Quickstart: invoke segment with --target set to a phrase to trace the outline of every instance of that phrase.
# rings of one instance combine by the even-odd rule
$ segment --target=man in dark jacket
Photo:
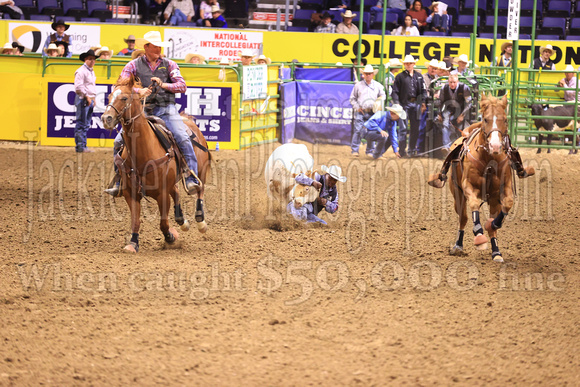
[[[439,115],[439,120],[443,122],[443,144],[444,148],[449,148],[451,144],[459,135],[461,130],[468,126],[470,120],[469,113],[472,103],[471,91],[468,86],[458,81],[458,74],[451,74],[446,85],[441,90],[439,96],[441,111]],[[458,131],[453,131],[449,128],[452,124]]]

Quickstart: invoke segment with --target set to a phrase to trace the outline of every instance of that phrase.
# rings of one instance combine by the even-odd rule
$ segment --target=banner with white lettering
[[[230,61],[240,61],[239,53],[243,50],[249,50],[256,56],[262,52],[263,40],[263,33],[259,32],[234,31],[222,31],[214,29],[201,30],[199,29],[184,29],[170,28],[164,30],[164,40],[168,41],[171,45],[166,51],[167,57],[182,59],[189,53],[197,53],[202,55],[208,60],[220,60],[225,57]]]
[[[325,84],[309,82],[298,82],[297,87],[296,127],[295,138],[313,143],[325,143],[341,145],[350,145],[352,130],[352,106],[349,100],[353,88],[353,84]]]
[[[177,109],[195,117],[195,121],[206,139],[206,141],[231,142],[231,119],[232,89],[228,87],[188,87],[186,92],[176,94],[176,103]],[[47,127],[47,138],[74,138],[74,132],[76,116],[74,84],[68,83],[62,83],[48,82]],[[105,109],[113,85],[107,84],[97,84],[97,93],[91,126],[87,134],[87,138],[112,138],[116,137],[116,132],[111,133],[104,129],[100,118]]]
[[[280,85],[280,102],[282,110],[282,118],[281,143],[284,144],[292,141],[295,137],[296,119],[296,82],[289,82]]]
[[[16,22],[10,22],[8,25],[8,32],[10,37],[10,41],[14,41],[25,47],[27,52],[42,53],[47,37],[56,32],[51,28],[51,24],[27,22],[28,23]],[[71,24],[64,34],[70,35],[70,43],[69,49],[75,56],[87,51],[89,48],[100,45],[101,26],[91,26],[75,24]]]

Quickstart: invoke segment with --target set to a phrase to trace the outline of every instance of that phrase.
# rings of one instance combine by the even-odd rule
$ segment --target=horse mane
[[[115,86],[126,86],[131,87],[142,88],[142,85],[139,79],[137,78],[132,74],[128,77],[119,76],[119,77]]]

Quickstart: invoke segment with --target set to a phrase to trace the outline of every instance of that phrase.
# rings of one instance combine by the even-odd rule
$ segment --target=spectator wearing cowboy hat
[[[390,98],[392,99],[392,86],[394,82],[396,75],[401,69],[403,65],[401,61],[397,58],[391,58],[385,66],[389,69],[388,73],[386,74],[385,81],[385,85],[388,92]]]
[[[406,113],[400,105],[394,105],[390,107],[386,107],[386,111],[378,111],[368,120],[364,124],[364,138],[368,141],[376,141],[376,146],[372,155],[373,159],[384,159],[383,155],[391,144],[396,157],[401,157],[398,151],[398,143],[397,122],[406,119]]]
[[[131,34],[125,39],[124,40],[127,45],[127,47],[121,50],[118,54],[118,55],[123,56],[128,56],[132,54],[135,50],[135,36]]]
[[[145,54],[145,51],[141,49],[135,49],[131,54],[131,60],[137,59]]]
[[[541,46],[539,50],[540,54],[540,57],[534,59],[533,64],[533,69],[555,70],[555,65],[550,58],[553,54],[553,49],[552,45],[548,44],[544,46]]]
[[[422,113],[420,122],[419,127],[419,131],[417,143],[417,149],[420,154],[426,151],[425,146],[425,140],[426,132],[428,121],[428,113],[429,107],[433,105],[434,97],[433,98],[434,90],[432,86],[431,88],[431,83],[435,83],[438,76],[437,73],[439,69],[439,62],[437,59],[433,59],[429,62],[426,62],[425,65],[427,68],[427,72],[423,74],[425,85],[427,92],[427,97],[426,104],[428,108]],[[429,125],[432,126],[432,120],[429,120]]]
[[[329,14],[326,10],[322,15],[321,18],[321,23],[315,28],[314,32],[321,33],[335,33],[336,31],[336,26],[332,21],[332,20],[334,16]]]
[[[265,64],[267,65],[271,64],[271,59],[263,54],[261,54],[256,58],[256,62],[259,66],[261,64]]]
[[[457,68],[455,70],[451,71],[451,74],[457,74],[457,75],[466,77],[470,76],[474,76],[474,72],[467,67],[472,61],[467,58],[469,57],[465,54],[462,54],[456,59],[455,63],[457,64]]]
[[[96,55],[100,58],[98,59],[106,60],[110,60],[114,53],[114,51],[106,46],[104,46],[102,47],[96,51]]]
[[[442,11],[440,15],[438,8],[441,3],[436,1],[432,3],[429,7],[431,13],[425,22],[430,23],[432,31],[443,32],[447,32],[449,25],[449,18],[446,10]]]
[[[255,56],[251,49],[243,49],[238,55],[241,59],[241,63],[243,66],[250,65],[251,65],[254,57]]]
[[[426,105],[427,93],[422,74],[414,69],[416,61],[412,55],[408,55],[404,58],[403,63],[405,70],[397,75],[393,84],[393,103],[401,105],[407,114],[408,121],[402,119],[400,123],[399,134],[400,153],[403,158],[407,155],[415,156],[418,153],[417,144],[421,114],[426,110]],[[409,140],[408,149],[406,152],[407,140],[407,127],[409,127]]]
[[[194,19],[195,15],[195,11],[194,6],[192,0],[171,0],[165,9],[163,15],[165,19],[165,24],[169,24],[174,26],[180,23],[185,21],[190,22]]]
[[[78,58],[85,63],[75,71],[74,89],[76,94],[75,99],[76,114],[75,135],[76,152],[93,152],[87,148],[87,133],[91,126],[93,109],[95,104],[96,90],[96,76],[93,70],[96,58],[100,56],[91,49],[86,52],[81,54]]]
[[[45,41],[44,48],[48,47],[50,43],[60,44],[64,45],[65,50],[64,55],[66,57],[72,57],[72,52],[68,48],[70,44],[70,36],[64,33],[70,26],[63,21],[59,20],[52,23],[51,26],[56,33],[50,34]],[[48,56],[44,51],[42,56]]]
[[[196,53],[188,53],[185,57],[184,61],[185,63],[194,64],[205,64],[205,57],[200,54]]]
[[[16,49],[13,47],[11,43],[6,43],[3,47],[1,53],[3,55],[15,55],[15,53]]]
[[[54,43],[50,43],[48,47],[44,49],[44,51],[48,57],[57,57],[59,54],[59,50],[58,46]]]
[[[576,95],[576,86],[577,84],[576,71],[572,65],[567,65],[564,71],[565,77],[558,82],[557,86],[564,88],[564,101],[569,102],[573,102],[577,100]],[[580,91],[578,93],[580,96]]]
[[[501,53],[500,57],[497,58],[497,66],[502,67],[511,67],[512,65],[512,57],[513,43],[511,42],[506,42],[501,45],[501,50],[500,48]]]
[[[350,102],[353,107],[354,114],[353,117],[353,125],[354,129],[351,144],[351,154],[357,158],[359,155],[359,149],[363,132],[363,124],[374,114],[373,109],[376,101],[386,99],[384,88],[381,84],[373,79],[376,73],[372,66],[369,64],[363,68],[363,79],[355,84],[350,96]],[[374,150],[374,142],[367,142],[366,153],[369,156]]]
[[[342,171],[340,167],[336,165],[330,165],[328,168],[325,164],[320,167],[324,174],[315,173],[313,179],[304,174],[300,174],[295,177],[295,181],[299,184],[311,186],[319,190],[319,195],[315,202],[305,204],[308,214],[312,214],[316,217],[323,209],[329,213],[335,213],[339,207],[337,186],[336,186],[337,182],[346,182],[346,176],[342,176]],[[318,218],[312,220],[327,224]],[[289,205],[293,207],[291,202]]]
[[[187,163],[187,169],[192,171],[196,176],[198,171],[196,157],[188,134],[186,126],[178,112],[175,100],[175,93],[186,93],[187,87],[185,81],[176,62],[161,55],[162,48],[169,47],[170,43],[162,41],[160,31],[150,31],[145,34],[143,38],[136,39],[136,46],[144,48],[146,54],[127,63],[121,72],[120,79],[135,77],[140,79],[143,88],[138,89],[138,93],[141,98],[149,97],[153,91],[148,87],[155,83],[160,90],[151,98],[147,98],[144,110],[149,113],[162,119],[172,134]],[[186,190],[188,194],[193,194],[200,183],[193,175],[189,174],[185,181]],[[114,155],[118,153],[123,143],[122,130],[114,140]],[[119,192],[119,185],[115,183],[115,186],[104,191],[113,196],[117,196]]]
[[[352,23],[353,18],[357,16],[349,10],[347,10],[341,14],[343,20],[336,28],[336,33],[345,34],[354,34],[358,35],[359,31],[358,27]]]
[[[211,7],[215,5],[219,8],[220,6],[217,0],[203,0],[200,5],[199,8],[199,17],[196,23],[199,27],[205,25],[205,20],[208,20],[212,18],[212,16]]]
[[[211,9],[212,17],[211,19],[206,19],[205,22],[205,26],[208,27],[223,28],[227,28],[228,26],[226,21],[222,14],[223,14],[224,10],[220,9],[218,5],[212,5]]]

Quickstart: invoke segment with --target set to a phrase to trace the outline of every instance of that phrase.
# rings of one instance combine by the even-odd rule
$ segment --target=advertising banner
[[[234,99],[232,87],[194,87],[188,86],[187,92],[176,94],[176,103],[178,110],[195,117],[194,119],[207,141],[224,143],[227,150],[227,143],[239,140],[232,137],[232,104]],[[47,99],[46,138],[51,143],[47,145],[64,145],[51,142],[51,139],[74,138],[74,130],[76,117],[74,83],[47,82]],[[104,129],[100,117],[104,111],[113,85],[109,84],[97,84],[97,91],[96,104],[93,112],[92,123],[87,135],[88,139],[113,139],[116,135],[115,130],[111,133]]]
[[[25,47],[27,52],[42,53],[47,37],[55,32],[49,23],[38,23],[30,22],[28,23],[10,22],[8,26],[10,39]],[[66,30],[65,34],[69,35],[71,43],[69,49],[74,55],[78,55],[93,47],[101,44],[100,41],[101,27],[85,25],[71,24],[69,29]]]
[[[288,82],[280,85],[280,101],[282,109],[281,138],[281,142],[282,144],[290,142],[294,139],[295,135],[296,121],[296,82]]]
[[[198,29],[190,29],[168,28],[164,30],[164,40],[170,42],[171,46],[167,50],[167,55],[172,58],[183,59],[187,53],[198,53],[204,56],[208,60],[220,60],[225,57],[230,61],[240,61],[239,52],[245,49],[252,51],[254,55],[258,55],[262,52],[263,42],[263,33],[259,32],[250,32],[230,31],[211,29],[204,30]]]
[[[299,82],[297,86],[296,127],[295,138],[314,143],[325,143],[341,145],[349,145],[351,141],[352,125],[352,108],[349,99],[354,85],[324,84],[308,82]]]
[[[295,68],[295,78],[302,80],[313,80],[334,81],[349,82],[353,80],[352,78],[353,74],[352,68],[321,68],[317,69],[313,68]]]

